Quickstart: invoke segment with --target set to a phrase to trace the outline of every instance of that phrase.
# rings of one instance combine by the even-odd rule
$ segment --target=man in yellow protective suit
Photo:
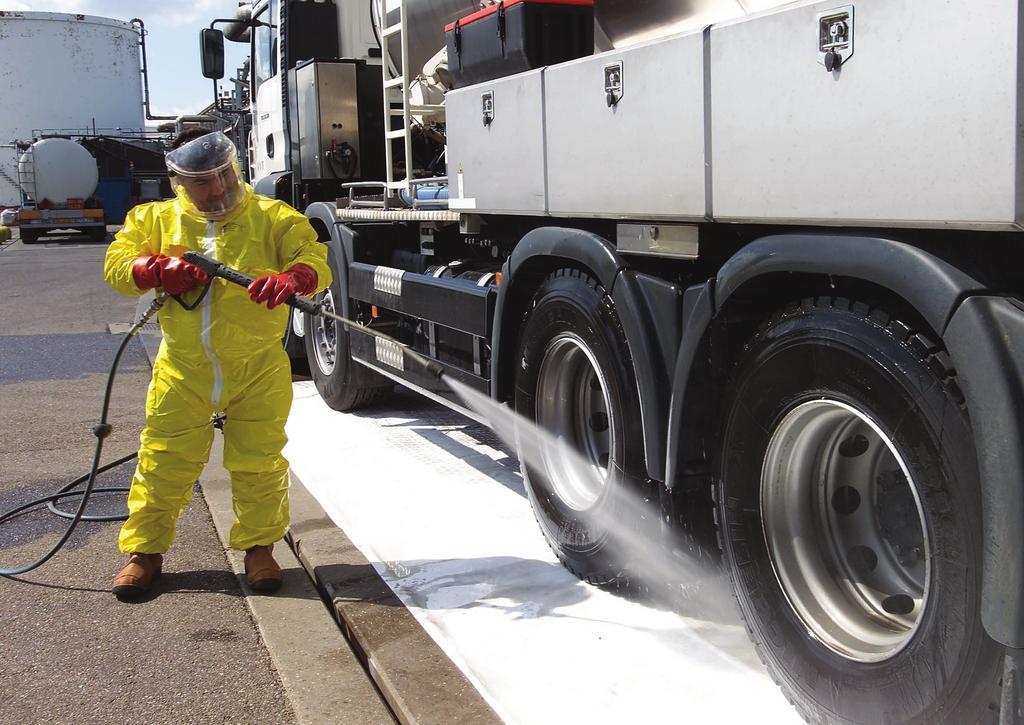
[[[245,551],[246,574],[256,591],[275,591],[281,584],[281,572],[272,555],[272,544],[283,537],[289,525],[288,465],[281,452],[286,441],[284,429],[292,398],[290,363],[281,343],[289,308],[282,304],[294,294],[310,295],[332,282],[324,247],[306,218],[282,202],[257,195],[241,181],[235,148],[224,134],[192,129],[176,137],[166,158],[176,199],[134,206],[105,256],[104,273],[107,283],[122,294],[137,295],[154,288],[174,296],[160,311],[162,342],[155,360],[146,405],[146,422],[128,500],[129,516],[119,535],[119,549],[130,557],[111,586],[118,598],[135,598],[145,594],[162,567],[162,556],[173,542],[177,518],[190,500],[193,485],[208,459],[213,436],[212,415],[224,412],[224,464],[231,476],[235,521],[230,534],[230,546]],[[200,251],[257,279],[247,290],[207,276],[180,256],[190,250]]]

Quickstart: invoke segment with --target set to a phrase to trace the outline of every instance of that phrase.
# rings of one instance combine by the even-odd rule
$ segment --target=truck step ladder
[[[385,144],[385,159],[386,181],[381,184],[346,184],[350,191],[350,207],[360,206],[390,209],[393,202],[400,207],[403,193],[412,201],[411,206],[417,207],[415,186],[425,183],[438,183],[439,179],[412,179],[412,132],[413,116],[421,114],[443,111],[444,105],[412,104],[410,98],[410,83],[415,75],[409,67],[409,43],[405,30],[408,21],[407,0],[398,0],[399,21],[387,26],[387,0],[376,0],[381,27],[383,88],[383,107],[386,111]],[[383,193],[383,200],[357,201],[352,196],[353,188],[366,187],[379,187]],[[400,47],[400,66],[393,69],[388,41],[395,37]],[[395,145],[398,141],[402,143],[405,163],[404,173],[396,171]],[[401,90],[401,108],[392,108],[390,99],[396,89]],[[401,122],[398,127],[392,128],[391,119],[400,116]],[[435,207],[441,203],[435,199],[431,205]]]
[[[407,25],[407,0],[399,0],[399,23],[387,25],[387,0],[378,0],[381,23],[381,37],[384,48],[382,63],[383,83],[383,107],[387,110],[385,130],[385,156],[386,181],[384,192],[386,209],[388,198],[402,192],[411,193],[412,189],[411,179],[412,157],[410,100],[409,84],[406,80],[410,77],[408,36],[404,31]],[[397,140],[403,143],[405,166],[404,178],[396,178],[394,144]],[[390,61],[389,39],[396,36],[400,47],[400,67],[393,69]],[[401,112],[391,110],[390,97],[392,89],[401,89]],[[401,115],[401,124],[399,128],[392,128],[390,117]]]

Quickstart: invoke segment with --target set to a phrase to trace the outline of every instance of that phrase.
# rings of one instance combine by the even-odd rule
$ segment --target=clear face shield
[[[210,220],[223,219],[239,208],[245,200],[246,194],[235,147],[222,132],[214,132],[188,142],[166,154],[165,161],[170,173],[171,184],[180,202],[188,213]]]

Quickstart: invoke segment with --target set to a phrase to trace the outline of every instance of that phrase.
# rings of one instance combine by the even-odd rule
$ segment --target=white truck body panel
[[[839,73],[829,73],[816,61],[815,32],[817,14],[836,7],[834,2],[817,2],[711,28],[712,211],[718,220],[921,226],[1011,226],[1021,221],[1018,191],[1022,167],[1018,159],[1020,110],[1018,101],[1020,9],[1016,0],[992,0],[981,7],[968,1],[860,0],[855,7],[855,50]]]
[[[448,93],[446,97],[449,139],[457,137],[461,143],[448,145],[448,163],[450,187],[453,191],[452,207],[502,213],[544,214],[547,210],[543,94],[544,70],[538,69]],[[493,93],[494,120],[487,126],[483,121],[482,106],[484,93]],[[475,203],[456,201],[475,198]]]
[[[844,7],[831,2],[798,3],[711,27],[707,32],[668,38],[450,92],[447,96],[449,174],[454,184],[460,165],[465,175],[454,196],[475,199],[477,211],[691,221],[697,218],[732,222],[1018,230],[1024,218],[1021,206],[1021,106],[1018,97],[1022,44],[1019,5],[1013,0],[994,0],[982,10],[967,0],[860,0],[855,7],[853,52],[839,70],[826,71],[818,51],[819,15]],[[611,112],[599,87],[604,65],[623,59],[624,96]],[[495,121],[489,128],[481,124],[481,93],[491,90],[495,93]],[[520,103],[522,77],[544,96]]]
[[[705,149],[702,36],[699,32],[623,50],[617,50],[548,68],[545,74],[546,132],[549,208],[554,215],[592,215],[598,210],[602,216],[650,218],[673,217],[699,219],[705,216]],[[622,62],[623,96],[613,107],[608,105],[604,88],[604,68]],[[650,71],[658,69],[674,69],[668,78]]]

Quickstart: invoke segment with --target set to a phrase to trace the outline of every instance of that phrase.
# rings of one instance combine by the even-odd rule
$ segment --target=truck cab
[[[343,143],[354,149],[353,138],[358,145],[358,128],[332,128],[345,133],[345,138],[338,139],[338,134],[322,138],[323,146],[314,148],[302,142],[318,124],[321,111],[304,91],[313,83],[334,85],[335,94],[355,94],[364,86],[363,93],[374,92],[373,81],[379,77],[380,55],[366,3],[359,0],[344,0],[322,3],[281,0],[261,0],[251,6],[252,23],[249,38],[251,58],[250,70],[252,128],[247,149],[253,185],[257,192],[289,201],[303,209],[302,201],[331,197],[323,182],[357,178],[348,169],[337,148]],[[300,70],[317,61],[330,62],[317,69]],[[345,89],[337,87],[346,83],[351,87]]]

